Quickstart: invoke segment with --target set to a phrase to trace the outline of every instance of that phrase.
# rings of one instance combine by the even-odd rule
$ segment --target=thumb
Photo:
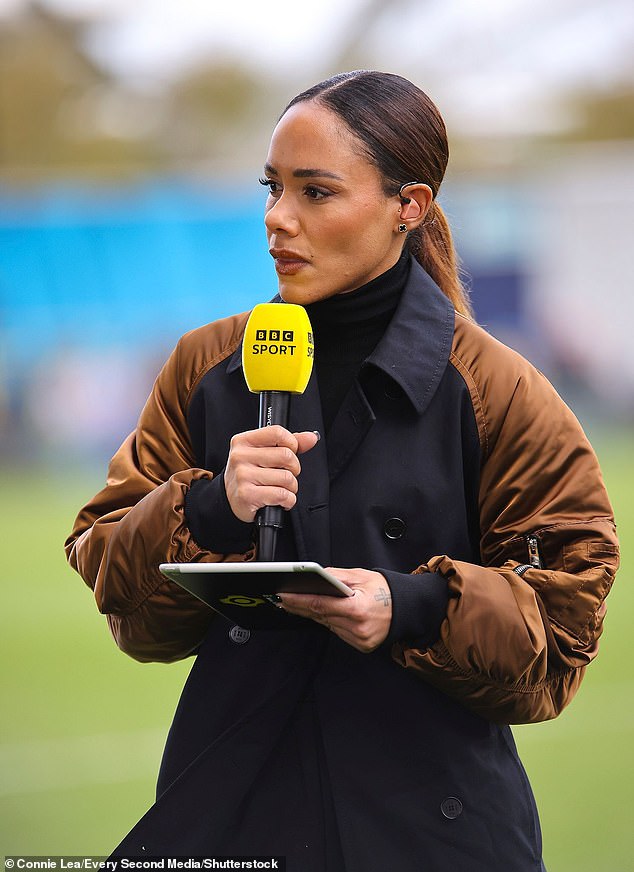
[[[319,441],[321,437],[320,431],[303,431],[294,434],[297,440],[298,445],[297,454],[301,454],[306,452],[315,447],[315,446]]]

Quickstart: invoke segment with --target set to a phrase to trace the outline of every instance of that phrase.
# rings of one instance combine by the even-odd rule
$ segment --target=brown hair
[[[417,181],[430,185],[434,199],[425,221],[416,230],[409,233],[407,243],[412,254],[434,280],[460,313],[472,317],[472,312],[467,293],[460,278],[457,258],[449,225],[436,199],[447,165],[449,153],[445,124],[437,108],[428,96],[410,81],[397,75],[374,71],[359,70],[339,74],[312,87],[296,96],[286,107],[282,115],[295,104],[313,100],[335,112],[364,145],[367,156],[382,174],[385,193],[390,196],[398,194],[403,183]]]

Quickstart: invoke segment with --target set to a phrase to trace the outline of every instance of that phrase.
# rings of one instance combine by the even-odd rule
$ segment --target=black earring
[[[407,232],[407,225],[404,223],[400,223],[398,226],[398,230],[400,233],[404,233]]]

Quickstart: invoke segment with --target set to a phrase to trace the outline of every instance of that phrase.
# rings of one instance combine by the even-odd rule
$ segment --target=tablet
[[[315,562],[222,563],[199,563],[159,564],[161,573],[200,599],[233,623],[248,629],[295,629],[307,620],[290,614],[274,605],[275,594],[286,592],[339,596],[352,596],[354,591]]]

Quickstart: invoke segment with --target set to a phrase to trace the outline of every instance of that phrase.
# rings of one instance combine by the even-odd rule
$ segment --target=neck
[[[373,322],[384,322],[386,327],[395,310],[410,271],[410,257],[405,251],[393,267],[364,285],[350,292],[342,293],[321,301],[307,305],[306,309],[316,333],[320,333],[324,329],[330,331],[347,332],[353,326],[358,328],[365,324]]]

